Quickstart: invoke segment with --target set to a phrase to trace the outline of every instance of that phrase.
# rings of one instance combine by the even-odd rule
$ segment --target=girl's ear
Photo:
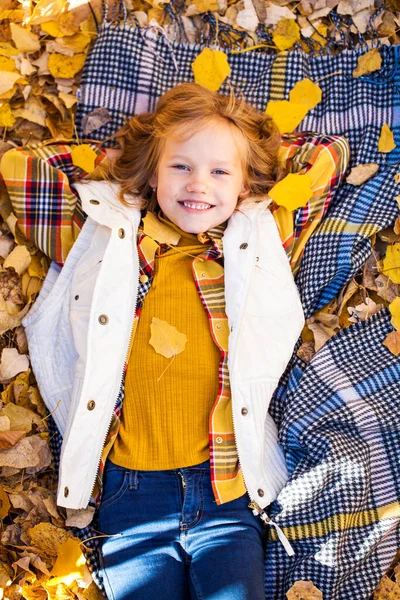
[[[157,177],[158,176],[154,175],[150,177],[149,182],[150,185],[154,190],[157,186]]]
[[[245,183],[242,189],[242,190],[239,195],[239,198],[242,199],[249,195],[250,191],[250,189],[248,185],[246,184]]]

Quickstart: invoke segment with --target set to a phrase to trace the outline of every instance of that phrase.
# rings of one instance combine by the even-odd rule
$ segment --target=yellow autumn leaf
[[[307,174],[302,175],[290,173],[284,178],[276,184],[273,187],[269,192],[269,196],[273,199],[276,204],[280,206],[284,206],[287,210],[292,211],[296,210],[297,208],[305,206],[313,194],[310,180]]]
[[[3,520],[8,514],[11,505],[7,494],[1,486],[0,487],[0,520]]]
[[[11,127],[15,124],[15,120],[8,102],[5,102],[0,104],[0,127]]]
[[[395,243],[387,246],[386,254],[383,260],[383,273],[394,283],[400,283],[400,243]]]
[[[400,297],[396,297],[389,305],[389,309],[392,316],[391,321],[391,323],[396,330],[400,332]]]
[[[46,583],[47,586],[54,586],[63,583],[68,586],[78,579],[83,579],[85,574],[85,559],[81,549],[81,545],[79,540],[75,538],[69,538],[58,546],[57,558],[50,574],[53,578],[49,579]]]
[[[93,172],[95,168],[95,161],[97,156],[93,149],[89,145],[85,144],[80,145],[76,146],[72,149],[71,154],[72,161],[74,165],[79,167],[87,173]]]
[[[392,151],[396,146],[393,133],[390,129],[386,123],[382,126],[378,144],[378,151],[381,152],[388,153]]]
[[[282,101],[272,101],[268,102],[265,112],[272,117],[278,128],[281,133],[292,133],[293,131],[305,117],[309,109],[306,104],[297,104],[284,100]]]
[[[44,23],[49,21],[53,21],[60,16],[68,3],[68,0],[39,0],[36,4],[33,11],[32,15],[29,21],[31,25],[36,25]]]
[[[0,70],[0,95],[2,95],[11,90],[12,90],[16,82],[21,78],[21,74],[2,70]]]
[[[25,245],[17,245],[6,258],[3,264],[4,269],[12,267],[20,276],[29,266],[31,261],[31,256]]]
[[[369,51],[358,58],[358,62],[357,67],[353,72],[353,77],[357,78],[380,69],[382,63],[382,59],[378,48],[374,48]]]
[[[24,15],[23,10],[19,9],[7,9],[0,11],[0,21],[11,19],[15,21],[20,21],[23,19]]]
[[[274,44],[276,45],[278,49],[282,51],[291,48],[296,42],[300,40],[300,29],[294,19],[282,18],[278,23],[272,36]]]
[[[86,56],[84,53],[79,53],[72,56],[68,56],[57,53],[53,53],[49,55],[48,62],[48,69],[54,78],[64,78],[68,79],[74,77],[83,67]]]
[[[16,65],[15,67],[15,62],[12,58],[0,55],[0,71],[17,72]]]
[[[59,38],[64,36],[65,35],[60,28],[57,21],[49,21],[41,25],[41,29],[46,33],[55,38]]]
[[[57,40],[59,47],[66,50],[71,51],[75,53],[80,53],[84,51],[91,42],[91,38],[88,34],[80,32],[73,35],[62,37],[62,39]]]
[[[322,96],[322,91],[319,86],[306,77],[304,80],[298,81],[289,93],[289,101],[294,104],[303,104],[307,106],[309,110],[313,109],[321,100]]]
[[[398,356],[400,355],[400,332],[398,331],[393,331],[388,334],[383,343],[390,351],[393,355]]]
[[[167,322],[154,317],[153,317],[150,325],[151,335],[149,342],[156,352],[167,358],[172,358],[184,351],[187,340],[187,336],[185,334],[181,333],[173,326],[172,326]]]
[[[195,82],[204,87],[212,91],[217,91],[228,76],[230,75],[231,71],[226,54],[221,51],[208,48],[204,48],[200,54],[196,58],[192,64],[192,69],[194,76]]]
[[[68,109],[72,107],[78,100],[78,98],[72,94],[63,92],[59,92],[59,98],[63,101],[65,105]]]
[[[8,57],[17,55],[18,54],[18,50],[11,45],[10,43],[2,41],[0,41],[0,56],[4,56]]]
[[[149,211],[143,219],[143,229],[144,233],[160,244],[177,245],[180,239],[180,234],[166,224],[160,222],[154,214]]]
[[[18,25],[14,23],[10,23],[11,36],[18,50],[22,52],[29,53],[36,52],[40,50],[40,44],[39,37],[35,34],[27,29]]]

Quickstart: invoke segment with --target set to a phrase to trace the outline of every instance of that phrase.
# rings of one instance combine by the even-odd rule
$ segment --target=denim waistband
[[[206,471],[210,471],[210,459],[207,460],[202,463],[190,466],[171,469],[161,470],[150,470],[134,469],[130,469],[126,467],[118,465],[114,463],[108,459],[105,465],[105,470],[109,470],[111,469],[115,470],[130,471],[138,472],[157,473],[176,473],[180,471],[201,470]]]

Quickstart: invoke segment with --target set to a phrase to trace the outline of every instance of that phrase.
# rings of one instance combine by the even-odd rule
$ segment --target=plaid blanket
[[[385,310],[338,333],[306,365],[294,354],[274,396],[270,411],[277,423],[290,471],[290,480],[271,508],[271,514],[284,530],[297,554],[290,559],[272,534],[266,555],[266,599],[283,600],[288,589],[297,579],[310,579],[322,590],[325,600],[367,600],[400,545],[400,431],[400,362],[381,343],[391,328],[388,314]],[[278,54],[265,52],[227,53],[232,72],[228,81],[242,90],[248,102],[263,110],[268,100],[287,99],[289,91],[296,82],[306,77],[318,82],[323,92],[322,101],[303,121],[298,130],[345,135],[351,147],[351,167],[361,163],[377,162],[380,168],[376,176],[358,188],[344,182],[337,192],[324,219],[308,241],[296,280],[308,316],[331,300],[362,266],[371,251],[369,236],[393,222],[398,213],[395,197],[399,192],[394,180],[400,156],[400,47],[384,47],[380,48],[383,61],[380,72],[357,79],[352,77],[359,55],[366,50],[345,50],[337,55],[307,55],[297,50]],[[78,111],[78,133],[83,138],[83,118],[94,108],[105,107],[113,119],[95,133],[102,140],[115,131],[128,115],[153,109],[157,98],[169,88],[181,82],[193,80],[191,65],[202,46],[169,41],[151,28],[135,29],[126,22],[120,26],[104,23],[85,65]],[[380,128],[386,122],[393,129],[397,146],[389,155],[378,154],[377,147]],[[295,224],[300,227],[302,215],[298,213]],[[227,94],[227,86],[223,85],[220,91]]]

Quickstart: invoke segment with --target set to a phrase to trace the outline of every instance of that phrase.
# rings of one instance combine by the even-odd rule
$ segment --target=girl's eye
[[[225,175],[223,174],[227,174],[227,172],[223,170],[219,169],[215,169],[214,172],[215,173],[219,175],[220,174]]]
[[[173,165],[173,168],[180,170],[185,170],[190,168],[185,165],[179,164],[175,165]]]

